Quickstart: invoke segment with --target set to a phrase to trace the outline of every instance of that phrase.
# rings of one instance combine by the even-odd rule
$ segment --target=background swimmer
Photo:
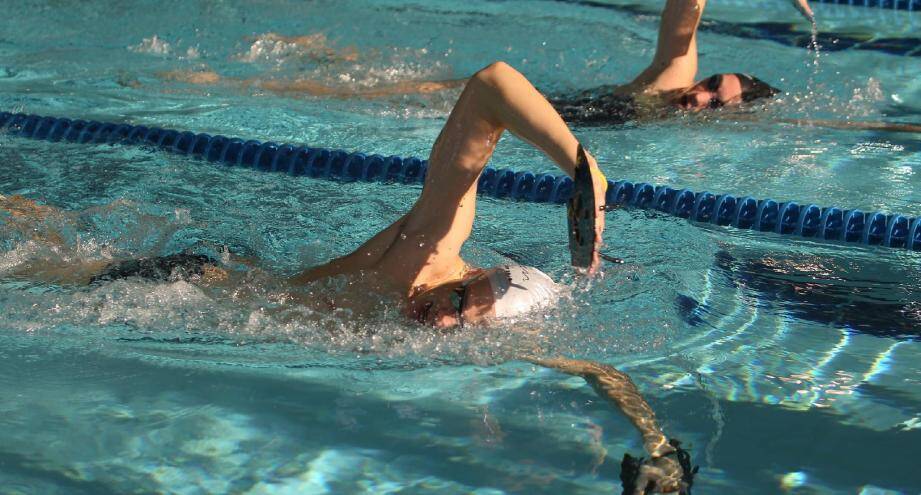
[[[560,95],[552,97],[550,101],[567,122],[586,125],[615,124],[668,116],[668,110],[696,111],[737,105],[741,103],[774,96],[779,90],[752,76],[736,73],[716,74],[695,82],[698,69],[697,31],[707,0],[668,0],[662,13],[656,51],[648,67],[628,83],[620,85],[605,85],[569,96]],[[167,74],[169,78],[197,84],[211,84],[221,81],[255,87],[282,94],[299,94],[344,98],[376,98],[394,95],[416,93],[429,93],[463,86],[466,79],[439,81],[409,81],[358,90],[344,87],[337,87],[306,79],[284,80],[240,80],[224,79],[212,71]],[[806,0],[797,0],[798,7],[811,21],[812,13]]]

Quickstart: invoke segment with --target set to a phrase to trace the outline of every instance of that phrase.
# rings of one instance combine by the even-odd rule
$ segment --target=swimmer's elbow
[[[474,79],[492,86],[499,86],[510,77],[521,74],[517,70],[507,63],[503,61],[495,61],[477,72],[472,79]]]

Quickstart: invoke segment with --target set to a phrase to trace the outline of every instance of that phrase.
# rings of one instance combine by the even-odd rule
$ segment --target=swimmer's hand
[[[605,224],[605,199],[607,188],[607,180],[598,167],[595,159],[586,153],[580,144],[577,149],[577,164],[574,176],[574,191],[567,207],[569,235],[569,245],[573,266],[584,270],[589,275],[596,273],[601,263],[600,249],[602,244],[602,236]]]
[[[593,259],[593,263],[589,273],[592,274],[596,272],[601,263],[602,257],[600,253],[605,225],[605,216],[606,209],[605,205],[607,186],[607,179],[593,159],[591,170],[593,181],[593,187],[595,202],[598,209],[595,220],[595,239]]]
[[[811,23],[815,23],[814,13],[811,8],[807,0],[792,0],[794,7]]]
[[[680,491],[682,480],[682,470],[678,462],[671,456],[665,456],[644,461],[640,468],[639,476],[637,477],[634,491],[629,495],[643,495],[649,493],[676,493]],[[651,490],[646,489],[651,486]]]

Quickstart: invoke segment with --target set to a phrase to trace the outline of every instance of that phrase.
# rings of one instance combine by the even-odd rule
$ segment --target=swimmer
[[[208,255],[184,252],[165,256],[144,257],[132,259],[76,260],[69,256],[58,259],[42,259],[24,263],[5,274],[10,277],[70,286],[96,285],[121,279],[135,278],[156,282],[164,282],[180,280],[191,281],[207,286],[232,286],[236,279],[234,272],[223,267],[224,264]],[[68,249],[62,226],[70,227],[80,223],[79,217],[72,212],[41,204],[19,195],[7,196],[0,194],[0,225],[7,229],[6,234],[10,234],[61,253]],[[123,205],[131,205],[128,201],[120,200],[103,208],[107,209]],[[234,262],[245,265],[252,261],[242,257],[235,257]]]
[[[337,276],[349,276],[353,291],[371,301],[380,301],[382,286],[395,290],[404,315],[411,321],[440,329],[492,323],[522,317],[555,304],[559,289],[552,279],[537,268],[511,264],[488,268],[474,268],[460,257],[461,248],[471,234],[475,216],[478,179],[506,129],[541,150],[574,180],[574,192],[568,206],[569,244],[573,263],[583,274],[592,275],[599,271],[607,183],[594,158],[581,145],[548,100],[521,74],[501,61],[485,67],[469,79],[431,151],[428,170],[420,196],[408,212],[351,253],[291,277],[290,284],[302,285]],[[694,473],[687,453],[662,433],[653,413],[628,376],[609,366],[588,361],[524,356],[526,361],[585,378],[601,395],[617,404],[641,433],[650,459],[624,458],[622,477],[626,494],[689,492]],[[125,277],[167,278],[205,276],[215,263],[206,256],[186,254],[142,260],[130,260],[99,266],[87,282],[98,283]],[[54,211],[19,198],[2,204],[11,215],[48,216]]]
[[[734,106],[760,99],[773,97],[780,91],[754,76],[740,73],[716,74],[695,82],[698,69],[697,31],[707,0],[668,0],[662,13],[655,55],[649,66],[627,84],[603,86],[567,96],[557,95],[548,99],[565,121],[579,125],[615,125],[637,120],[641,121],[666,117],[676,110],[692,112]],[[376,98],[404,94],[429,93],[463,86],[467,79],[456,79],[444,81],[408,81],[386,86],[356,89],[332,86],[308,79],[284,80],[254,80],[236,81],[228,79],[228,83],[234,82],[286,95],[304,94],[314,96],[348,98]],[[209,71],[205,73],[173,73],[171,78],[193,83],[213,83],[222,79],[216,73]],[[812,20],[812,12],[806,0],[794,0],[794,4],[807,19]]]
[[[410,211],[349,254],[303,272],[290,279],[297,285],[339,275],[351,275],[362,292],[361,280],[384,280],[402,296],[404,315],[418,323],[437,328],[461,327],[467,324],[485,324],[524,316],[554,304],[560,290],[551,278],[537,268],[517,264],[475,269],[462,259],[459,252],[473,230],[478,179],[504,131],[508,130],[541,150],[575,181],[574,194],[568,206],[570,248],[573,264],[588,276],[597,272],[602,258],[599,252],[604,225],[606,180],[593,157],[581,146],[552,105],[516,70],[500,61],[481,70],[469,79],[430,153],[428,170],[421,194]],[[639,495],[650,493],[689,493],[697,469],[691,467],[689,454],[662,433],[651,409],[627,375],[610,366],[589,361],[525,356],[526,361],[584,378],[603,397],[615,403],[641,433],[649,459],[624,456],[621,475],[624,494]],[[376,281],[365,290],[373,295]]]
[[[300,273],[291,280],[296,284],[306,284],[329,276],[363,274],[375,279],[384,279],[402,298],[405,315],[422,324],[442,328],[473,324],[522,315],[539,308],[553,305],[559,290],[550,278],[537,268],[513,265],[482,269],[472,267],[460,257],[461,248],[471,234],[475,215],[478,179],[503,133],[507,130],[540,149],[576,182],[578,192],[570,206],[571,244],[574,262],[588,274],[596,272],[601,262],[600,250],[604,221],[603,209],[607,182],[592,155],[583,149],[554,108],[523,75],[505,63],[493,63],[470,78],[431,150],[428,170],[420,197],[407,213],[351,253]]]

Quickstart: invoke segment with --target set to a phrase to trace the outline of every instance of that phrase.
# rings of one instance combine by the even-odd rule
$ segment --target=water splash
[[[139,44],[129,47],[130,50],[139,53],[144,53],[158,55],[168,55],[172,53],[172,45],[168,42],[162,39],[156,34],[155,34],[149,38],[144,38]]]
[[[810,42],[808,46],[808,50],[812,59],[807,61],[807,68],[810,69],[806,85],[806,99],[813,104],[807,106],[810,118],[819,109],[817,88],[820,71],[821,48],[818,42],[818,25],[813,17],[811,24],[811,31]]]
[[[809,49],[813,54],[812,64],[815,70],[817,74],[819,68],[820,52],[820,46],[818,42],[818,27],[817,23],[814,19],[811,23],[811,35]]]

